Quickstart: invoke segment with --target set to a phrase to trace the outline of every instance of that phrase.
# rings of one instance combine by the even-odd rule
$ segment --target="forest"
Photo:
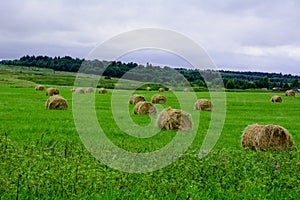
[[[88,60],[70,57],[70,56],[59,57],[39,56],[32,56],[26,55],[19,59],[9,60],[4,60],[0,61],[0,64],[15,66],[22,66],[44,68],[52,69],[54,71],[61,71],[76,72],[80,69],[87,73],[92,74],[103,75],[109,79],[110,77],[141,81],[146,82],[162,83],[174,86],[185,86],[186,84],[190,84],[195,87],[207,87],[207,84],[220,85],[223,83],[225,88],[230,89],[250,89],[263,88],[277,90],[295,89],[299,87],[299,76],[288,74],[274,73],[231,71],[219,70],[220,71],[191,69],[181,68],[173,68],[166,66],[162,67],[158,66],[153,66],[147,62],[146,66],[131,62],[127,63],[124,63],[120,61],[112,61]]]

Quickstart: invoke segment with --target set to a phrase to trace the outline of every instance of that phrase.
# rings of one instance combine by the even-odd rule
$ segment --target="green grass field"
[[[283,93],[276,93],[283,97],[283,103],[271,103],[270,99],[275,93],[267,92],[226,92],[226,119],[222,133],[215,147],[209,154],[202,158],[200,149],[211,119],[211,112],[201,112],[199,126],[196,137],[186,152],[178,160],[163,168],[149,173],[129,173],[110,168],[93,157],[84,146],[77,132],[73,118],[71,84],[74,79],[71,75],[65,74],[48,75],[43,71],[36,74],[30,72],[10,71],[6,68],[0,71],[0,182],[0,199],[152,199],[300,199],[300,150],[285,152],[270,151],[264,152],[255,152],[241,148],[241,137],[243,129],[250,124],[276,124],[285,127],[292,135],[295,142],[295,146],[299,148],[300,140],[300,131],[298,127],[300,119],[300,100],[298,93],[295,98],[285,97]],[[175,135],[176,131],[162,131],[150,138],[136,138],[128,135],[117,126],[111,111],[111,104],[112,90],[106,95],[95,94],[95,102],[96,114],[100,124],[109,139],[116,145],[131,152],[150,152],[160,149],[170,142]],[[62,96],[68,100],[69,110],[45,110],[45,103],[48,98],[43,91],[35,91],[34,87],[38,82],[50,86],[57,82]],[[124,113],[129,111],[136,126],[151,126],[151,118],[147,116],[137,116],[132,114],[133,105],[125,104]],[[171,92],[164,92],[169,102],[162,107],[172,106],[179,109],[179,102]],[[134,92],[143,95],[149,101],[156,91],[147,92],[140,90]],[[196,92],[197,98],[209,98],[209,92]],[[186,99],[185,104],[193,106],[191,99]],[[198,111],[190,111],[192,115],[197,115]],[[279,165],[278,169],[274,169],[275,163]],[[93,94],[83,94],[87,97]],[[66,82],[68,86],[61,86]],[[158,106],[159,111],[163,108]]]

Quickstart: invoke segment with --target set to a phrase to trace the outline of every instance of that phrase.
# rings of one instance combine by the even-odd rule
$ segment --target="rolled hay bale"
[[[247,126],[243,132],[242,139],[242,145],[243,147],[247,147],[251,149],[256,151],[259,150],[266,150],[270,148],[276,148],[280,150],[285,150],[293,146],[294,142],[291,135],[290,135],[286,129],[280,126],[271,124],[269,125],[262,125],[255,124]]]
[[[160,92],[164,92],[166,90],[163,88],[159,88],[158,91]]]
[[[99,94],[106,94],[107,92],[108,91],[104,88],[101,88],[98,90]]]
[[[181,110],[173,109],[170,107],[166,108],[159,114],[156,124],[160,129],[171,130],[180,130],[187,131],[192,129],[192,122],[190,114],[187,113]]]
[[[199,99],[195,104],[195,110],[213,111],[211,110],[213,110],[213,105],[211,101],[207,99]]]
[[[153,89],[151,87],[147,87],[146,89],[147,91],[151,91]]]
[[[183,88],[185,89],[182,91],[186,92],[190,92],[191,91],[187,88]]]
[[[277,102],[281,103],[282,102],[282,98],[280,96],[274,95],[276,96],[272,96],[271,101],[272,102]]]
[[[159,104],[163,104],[167,102],[166,96],[165,98],[164,96],[159,94],[155,94],[152,98],[152,103]]]
[[[46,108],[50,109],[59,110],[66,110],[68,109],[68,105],[67,102],[62,96],[58,95],[54,95],[52,96],[47,100],[46,104]]]
[[[287,90],[285,93],[286,97],[287,96],[295,97],[295,92],[292,90]]]
[[[131,96],[130,99],[129,103],[131,104],[135,104],[141,101],[146,101],[144,97],[145,96],[134,94],[136,95]]]
[[[86,89],[86,93],[93,93],[94,91],[95,90],[91,87],[90,87]]]
[[[46,88],[42,85],[37,85],[35,88],[36,91],[42,91]]]
[[[137,103],[134,108],[134,114],[140,114],[138,115],[149,114],[156,114],[157,112],[155,107],[152,103],[144,101],[141,101]]]
[[[50,96],[57,95],[59,94],[59,90],[56,88],[48,88],[46,91],[46,96]]]
[[[85,92],[83,88],[76,88],[74,92],[74,93],[79,94],[84,94]]]

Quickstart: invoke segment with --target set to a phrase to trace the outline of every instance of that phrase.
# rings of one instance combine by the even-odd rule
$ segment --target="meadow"
[[[217,143],[211,152],[203,157],[200,149],[211,119],[211,112],[201,112],[199,126],[196,137],[188,149],[173,163],[161,169],[146,173],[129,173],[110,168],[92,156],[83,144],[75,126],[72,110],[72,101],[71,84],[74,79],[74,75],[56,73],[55,75],[16,71],[10,72],[6,69],[0,72],[0,195],[0,199],[300,199],[300,156],[299,152],[300,136],[299,124],[300,118],[300,104],[299,93],[293,98],[284,96],[284,93],[253,91],[226,92],[226,118],[223,130]],[[108,94],[95,94],[95,103],[96,113],[100,124],[109,139],[116,145],[123,149],[133,152],[149,152],[157,150],[168,144],[177,133],[173,131],[161,131],[156,135],[150,138],[135,138],[128,135],[118,128],[111,110],[112,89]],[[285,127],[292,135],[295,142],[295,149],[287,152],[272,151],[256,152],[241,147],[241,135],[246,126],[253,123],[266,124],[276,124]],[[43,91],[35,91],[34,86],[39,83],[44,84],[48,87],[53,85],[60,89],[60,94],[68,100],[69,110],[45,110],[45,103],[48,98]],[[151,121],[150,116],[137,116],[132,113],[133,105],[126,104],[123,109],[130,112],[132,120],[139,126],[147,126]],[[170,92],[163,92],[169,101],[163,107],[179,107],[178,99]],[[138,90],[132,92],[144,95],[147,101],[158,92]],[[283,103],[271,103],[270,99],[274,94],[279,95],[283,98]],[[196,92],[197,98],[209,98],[209,92]],[[194,104],[190,100],[186,99],[186,104]],[[199,111],[193,111],[192,115]]]

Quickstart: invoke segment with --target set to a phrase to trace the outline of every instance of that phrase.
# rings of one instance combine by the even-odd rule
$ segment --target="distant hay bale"
[[[59,94],[59,90],[56,88],[48,88],[46,91],[46,96],[50,96],[57,95]]]
[[[289,96],[294,97],[295,96],[295,92],[292,90],[288,90],[285,92],[286,96]]]
[[[184,90],[182,91],[186,92],[190,92],[189,88],[184,88]]]
[[[171,130],[182,130],[187,131],[192,129],[192,122],[190,114],[187,113],[181,110],[173,109],[170,107],[166,108],[159,114],[156,124],[160,129]]]
[[[277,102],[281,103],[282,102],[282,98],[280,96],[274,95],[276,96],[272,96],[271,101],[272,102]]]
[[[52,96],[47,100],[46,104],[46,108],[50,109],[59,110],[66,110],[68,109],[68,105],[67,102],[62,96],[58,95],[54,95]]]
[[[147,91],[151,91],[153,89],[151,87],[147,87],[146,89]]]
[[[101,88],[98,90],[99,94],[106,94],[107,92],[108,91],[104,88]]]
[[[140,114],[138,115],[147,114],[156,114],[157,112],[155,107],[152,103],[144,101],[141,101],[137,103],[134,108],[134,114]]]
[[[37,85],[35,88],[36,91],[42,91],[46,88],[42,85]]]
[[[74,92],[77,94],[84,94],[85,93],[83,88],[79,88],[81,87],[77,88],[76,88]]]
[[[141,101],[146,101],[144,97],[144,96],[136,94],[132,96],[131,95],[129,103],[131,104],[135,104]]]
[[[86,93],[93,93],[94,91],[95,90],[91,87],[90,87],[86,89]]]
[[[160,92],[164,92],[166,90],[163,88],[159,88],[158,91]]]
[[[199,99],[195,104],[195,110],[211,111],[213,110],[213,106],[212,102],[207,99]]]
[[[248,147],[253,150],[266,150],[270,148],[276,148],[280,150],[285,150],[293,146],[294,142],[291,135],[289,134],[287,130],[280,126],[276,125],[264,125],[252,124],[254,125],[249,125],[244,131],[242,137],[242,146],[244,147]]]
[[[152,98],[152,103],[159,104],[163,104],[167,102],[166,96],[165,98],[164,96],[159,94],[155,94]]]

